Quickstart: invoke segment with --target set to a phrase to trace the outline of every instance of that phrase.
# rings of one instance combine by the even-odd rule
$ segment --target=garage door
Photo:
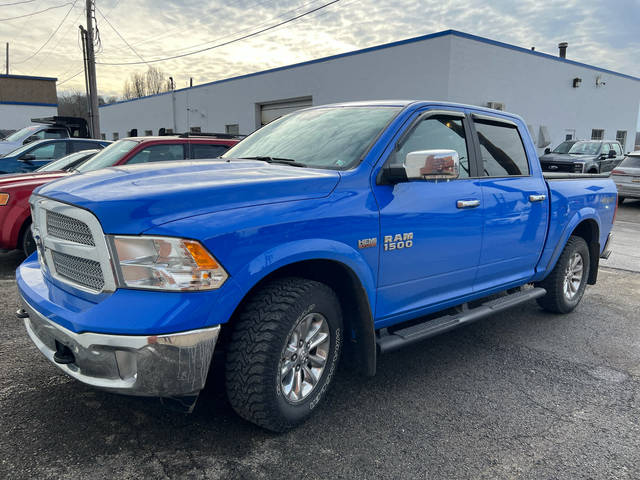
[[[282,116],[300,109],[312,106],[312,100],[311,96],[306,98],[293,100],[286,100],[260,105],[260,110],[261,126],[263,126]]]

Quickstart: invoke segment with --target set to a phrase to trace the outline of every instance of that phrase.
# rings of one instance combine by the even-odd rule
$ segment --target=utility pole
[[[89,113],[90,117],[90,125],[92,137],[96,139],[100,137],[100,131],[98,103],[97,85],[95,63],[94,40],[94,27],[93,23],[94,9],[94,0],[86,0],[86,16],[87,20],[86,35],[86,55],[87,59],[86,63],[87,67],[86,72],[88,80],[88,89],[91,107]]]
[[[9,75],[9,42],[6,42],[6,75]]]
[[[83,61],[85,81],[86,97],[87,106],[87,110],[90,120],[92,117],[91,113],[92,111],[92,106],[89,91],[88,67],[87,62],[87,53],[86,55],[87,47],[87,31],[81,24],[79,27],[81,34],[81,39],[83,55]],[[91,123],[91,130],[93,126]]]

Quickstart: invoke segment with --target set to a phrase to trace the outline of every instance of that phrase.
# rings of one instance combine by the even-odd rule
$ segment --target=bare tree
[[[123,98],[128,99],[139,98],[148,95],[156,94],[168,90],[165,73],[156,67],[149,67],[146,73],[133,72],[125,82],[123,88]]]

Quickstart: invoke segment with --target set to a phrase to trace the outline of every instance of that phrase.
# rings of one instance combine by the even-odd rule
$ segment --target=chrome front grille
[[[83,258],[54,251],[51,252],[55,270],[57,274],[79,285],[83,286],[92,290],[101,291],[104,286],[104,278],[100,264],[98,261]]]
[[[89,227],[83,222],[65,215],[51,211],[46,211],[46,225],[47,233],[52,236],[69,241],[86,245],[95,246],[95,243]]]
[[[30,200],[32,208],[32,228],[38,251],[38,255],[43,272],[52,279],[72,286],[87,293],[95,294],[115,291],[116,287],[107,240],[97,219],[91,212],[77,207],[34,195]]]

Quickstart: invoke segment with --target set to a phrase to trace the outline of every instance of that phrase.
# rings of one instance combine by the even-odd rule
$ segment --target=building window
[[[145,130],[145,136],[151,136],[153,135],[153,131],[151,130]]]
[[[194,127],[190,127],[190,133],[201,133],[201,127],[197,126],[192,126]]]
[[[119,133],[117,132],[113,132],[112,137],[112,138],[114,141],[119,139]]]
[[[626,150],[626,143],[627,131],[623,131],[619,130],[616,133],[616,140],[621,144],[623,151]]]
[[[228,134],[235,135],[239,135],[239,124],[228,124],[226,125],[225,126],[225,132]]]
[[[593,140],[603,140],[604,138],[604,130],[602,129],[592,129],[591,138]]]
[[[106,140],[106,135],[105,133],[101,133],[101,138],[102,140]]]

